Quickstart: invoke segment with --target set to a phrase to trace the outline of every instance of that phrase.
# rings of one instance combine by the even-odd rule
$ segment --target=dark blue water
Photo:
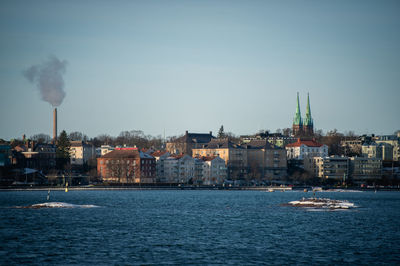
[[[343,264],[400,264],[400,192],[322,193],[317,195],[334,199],[346,199],[357,204],[360,208],[347,211],[332,211],[314,212],[279,205],[305,196],[310,197],[312,193],[294,192],[222,191],[89,191],[51,192],[51,200],[75,204],[93,204],[101,207],[91,208],[18,209],[13,207],[46,202],[47,191],[26,191],[22,192],[0,192],[0,265],[12,265],[25,263],[36,264],[97,264],[101,265],[120,264]]]

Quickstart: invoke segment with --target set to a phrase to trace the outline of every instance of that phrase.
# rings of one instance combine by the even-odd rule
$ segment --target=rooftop
[[[235,148],[241,148],[241,147],[228,140],[227,138],[221,139],[215,139],[215,138],[203,146],[203,148],[210,149],[218,149]]]
[[[116,149],[100,157],[103,158],[136,158],[140,157],[139,152],[137,149]]]
[[[286,147],[301,147],[299,146],[304,145],[308,147],[320,147],[324,145],[319,143],[314,139],[310,140],[303,140],[299,138],[298,138],[297,142],[286,145]]]
[[[212,132],[211,131],[207,134],[208,133],[190,133],[187,131],[186,131],[184,136],[180,137],[173,142],[195,143],[207,143],[211,140],[215,138],[216,137],[212,136]]]
[[[278,148],[278,147],[272,144],[266,140],[251,140],[250,142],[243,144],[240,146],[246,149],[271,149]]]

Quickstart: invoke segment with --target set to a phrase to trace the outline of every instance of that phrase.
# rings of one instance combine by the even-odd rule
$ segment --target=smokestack
[[[54,108],[53,115],[53,142],[56,143],[57,139],[57,108]]]

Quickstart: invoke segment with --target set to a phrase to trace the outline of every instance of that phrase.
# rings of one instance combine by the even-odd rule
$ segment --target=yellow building
[[[193,148],[192,153],[193,157],[199,157],[218,156],[224,160],[228,169],[228,177],[231,178],[237,179],[245,176],[247,172],[247,165],[248,167],[247,158],[247,151],[238,145],[233,143],[226,138],[224,139],[212,139],[209,143],[205,144],[200,148]]]
[[[193,149],[193,157],[212,156],[218,156],[224,160],[228,169],[228,177],[232,179],[245,178],[257,180],[265,179],[274,180],[280,179],[286,175],[287,169],[286,150],[273,145],[266,140],[254,140],[242,145],[238,145],[231,142],[227,139],[213,139],[201,148]]]
[[[278,147],[270,143],[266,140],[252,140],[245,144],[240,146],[245,149],[247,154],[248,170],[249,175],[255,179],[261,178],[259,179],[278,180],[287,175],[287,166],[286,149]]]

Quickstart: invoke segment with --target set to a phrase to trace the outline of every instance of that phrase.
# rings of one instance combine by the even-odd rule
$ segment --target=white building
[[[109,145],[101,145],[101,156],[102,156],[114,150],[116,148]]]
[[[397,135],[390,135],[380,136],[378,140],[376,140],[376,143],[379,144],[388,144],[392,146],[393,153],[392,157],[394,161],[400,161],[400,133],[399,131]],[[385,158],[382,159],[384,160],[391,160],[387,158],[389,157]]]
[[[287,159],[291,159],[304,160],[305,158],[320,157],[327,157],[328,155],[328,146],[324,144],[321,144],[317,142],[313,139],[314,140],[304,140],[298,139],[297,142],[286,145]]]
[[[193,184],[197,184],[199,185],[203,184],[203,169],[204,161],[198,158],[194,158],[195,164],[195,168]]]
[[[362,145],[362,156],[364,157],[371,158],[375,158],[383,160],[393,160],[396,155],[395,151],[394,150],[394,146],[386,142],[380,142],[376,141],[378,142],[373,142],[369,144],[366,144]]]
[[[70,154],[70,161],[71,165],[81,165],[79,166],[86,164],[91,159],[95,158],[96,154],[95,147],[91,144],[86,143],[82,141],[71,141]]]
[[[210,157],[203,157],[200,159],[204,162],[203,165],[203,175],[202,180],[204,185],[218,185],[223,183],[227,177],[227,169],[224,160],[217,156],[214,156]]]
[[[165,165],[164,163],[166,159],[170,156],[170,153],[166,151],[156,151],[151,154],[156,160],[156,166],[157,182],[166,182],[165,169]]]
[[[164,160],[164,165],[165,181],[169,183],[188,183],[189,181],[194,179],[195,167],[195,162],[194,158],[193,158],[188,155],[171,155]]]

